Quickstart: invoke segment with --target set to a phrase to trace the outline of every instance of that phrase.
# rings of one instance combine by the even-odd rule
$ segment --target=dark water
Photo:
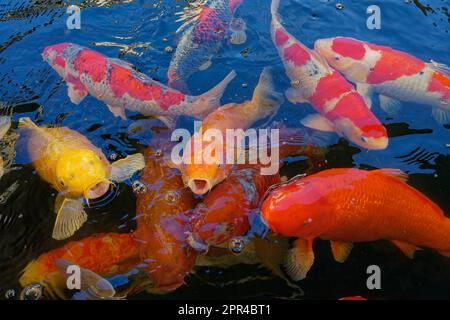
[[[166,74],[172,54],[166,47],[175,48],[176,13],[185,5],[185,1],[118,1],[102,0],[69,2],[82,8],[82,30],[70,30],[66,28],[68,2],[44,0],[25,1],[0,0],[0,100],[2,114],[12,114],[15,128],[20,117],[29,116],[39,124],[67,126],[84,134],[108,156],[123,156],[144,150],[149,137],[148,133],[134,133],[129,127],[133,120],[125,121],[114,117],[100,101],[88,96],[78,107],[68,100],[66,87],[59,77],[41,58],[40,54],[45,46],[61,42],[73,42],[93,48],[111,57],[118,57],[135,65],[136,69],[159,81],[166,82]],[[427,61],[431,59],[449,65],[450,29],[449,1],[440,0],[414,1],[395,0],[371,1],[283,0],[280,11],[286,29],[310,47],[318,37],[349,36],[403,50]],[[450,260],[430,250],[418,251],[414,260],[407,259],[389,243],[384,241],[356,245],[345,264],[334,263],[327,241],[315,241],[316,261],[306,280],[299,283],[305,294],[304,298],[335,298],[356,295],[379,299],[400,298],[450,298]],[[397,115],[389,117],[377,107],[373,112],[388,128],[391,146],[382,152],[362,150],[336,138],[327,157],[329,167],[398,168],[411,174],[410,183],[436,202],[445,212],[450,213],[450,127],[442,127],[432,118],[430,109],[420,105],[406,104]],[[19,155],[14,158],[14,129],[10,131],[1,147],[6,158],[6,174],[0,181],[0,298],[11,288],[19,290],[18,277],[27,263],[41,254],[64,243],[52,240],[54,191],[36,175],[25,159]],[[276,88],[282,92],[290,85],[270,38],[270,5],[268,0],[245,0],[235,15],[245,19],[248,29],[248,42],[238,46],[224,45],[208,70],[196,74],[188,83],[192,93],[204,92],[221,79],[232,69],[236,69],[238,76],[227,89],[222,102],[241,102],[250,99],[260,71],[265,66],[273,66]],[[241,264],[227,268],[196,268],[195,273],[187,278],[187,284],[175,292],[164,296],[139,295],[131,298],[211,298],[291,297],[294,292],[283,280],[256,266]],[[130,182],[121,185],[113,202],[88,210],[89,220],[70,240],[75,240],[99,232],[127,232],[134,227],[135,198]],[[313,110],[307,105],[295,106],[286,102],[274,120],[283,120],[287,126],[299,126],[298,120]],[[382,290],[369,291],[366,286],[366,267],[373,264],[380,265],[382,272]],[[366,8],[373,4],[380,5],[382,12],[382,30],[368,30],[366,26]],[[291,176],[304,172],[304,161],[292,161],[282,172]],[[180,125],[190,128],[191,123],[184,118]],[[335,9],[338,2],[344,5],[342,10]]]

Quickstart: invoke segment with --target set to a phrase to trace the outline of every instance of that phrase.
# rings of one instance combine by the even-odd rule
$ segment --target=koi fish
[[[281,182],[281,178],[278,174],[274,175],[261,175],[257,166],[234,172],[222,183],[212,190],[205,198],[203,202],[197,205],[191,216],[191,228],[192,232],[189,234],[188,241],[191,246],[197,250],[202,251],[207,251],[210,246],[217,246],[226,242],[235,237],[244,235],[248,230],[262,198],[270,186]]]
[[[86,137],[79,133],[66,127],[56,128],[39,127],[29,118],[20,118],[19,127],[25,135],[26,146],[34,167],[41,178],[47,182],[59,192],[55,202],[56,220],[52,235],[54,239],[61,240],[72,236],[88,219],[83,207],[83,198],[87,201],[101,197],[108,191],[112,181],[121,182],[131,177],[134,173],[144,167],[144,160],[142,154],[134,154],[110,164],[101,150],[93,145]]]
[[[224,138],[227,130],[236,129],[246,130],[254,123],[276,113],[283,101],[282,95],[274,91],[271,74],[268,68],[265,68],[260,76],[259,82],[254,92],[252,100],[240,104],[230,103],[216,110],[210,114],[203,120],[202,125],[187,143],[188,148],[186,148],[183,157],[183,162],[179,165],[171,165],[178,168],[182,173],[184,182],[195,194],[202,195],[208,192],[216,185],[225,179],[233,168],[234,164],[228,164],[225,160],[226,152],[224,151],[220,157],[220,152],[212,152],[217,143],[212,139],[207,139],[207,129],[214,129],[220,132]],[[203,140],[203,146],[199,149],[195,149],[195,140]],[[220,146],[223,150],[227,150],[226,141]],[[212,158],[205,161],[205,157]]]
[[[287,74],[291,81],[291,87],[286,92],[287,99],[294,104],[306,102],[311,104],[318,113],[307,117],[300,122],[305,126],[322,131],[335,131],[339,136],[344,136],[354,143],[364,148],[378,150],[385,149],[388,144],[388,136],[384,127],[369,109],[363,98],[341,74],[329,66],[327,62],[322,57],[289,34],[280,22],[277,12],[280,0],[273,0],[271,8],[272,18],[271,28],[272,38],[282,60]]]
[[[116,116],[126,119],[125,110],[137,112],[147,116],[155,116],[171,128],[175,127],[177,116],[186,115],[201,119],[219,106],[221,98],[228,84],[235,76],[234,70],[221,82],[209,91],[199,96],[188,96],[176,90],[170,88],[134,70],[130,64],[121,60],[108,58],[102,54],[73,43],[62,43],[46,47],[43,53],[43,57],[50,65],[66,82],[68,86],[68,94],[72,103],[78,104],[89,94],[106,103],[110,111]]]
[[[134,234],[139,244],[139,255],[142,262],[146,265],[144,269],[153,283],[152,293],[159,293],[172,291],[183,285],[186,276],[194,266],[197,254],[186,242],[185,232],[189,229],[189,223],[185,219],[185,214],[195,207],[195,201],[192,194],[185,188],[180,175],[178,171],[167,166],[164,154],[170,154],[171,146],[168,139],[160,138],[155,138],[145,152],[146,165],[140,180],[146,187],[144,192],[137,194],[136,215],[137,219],[137,229]]]
[[[211,246],[219,246],[229,241],[233,238],[243,236],[250,228],[253,221],[258,222],[255,218],[255,213],[268,189],[272,186],[281,183],[281,178],[279,174],[269,175],[263,175],[259,169],[265,165],[263,163],[239,165],[221,184],[216,186],[190,214],[191,231],[188,240],[191,245],[200,251],[206,251]],[[275,147],[282,158],[295,155],[304,155],[310,158],[319,158],[323,153],[312,153],[308,144],[309,140],[305,135],[305,129],[291,129],[280,127],[280,138],[279,145]]]
[[[343,37],[320,39],[315,42],[315,49],[335,68],[341,72],[351,81],[357,84],[357,89],[365,98],[370,105],[373,92],[379,94],[380,107],[390,114],[396,113],[401,108],[401,102],[413,102],[431,106],[434,118],[441,124],[450,123],[450,70],[447,66],[435,62],[427,63],[407,53],[384,46],[377,45],[351,38]]]
[[[8,116],[1,116],[0,119],[0,141],[4,137],[10,128],[11,126],[11,118]],[[0,154],[0,178],[3,176],[4,172],[4,161],[2,156]]]
[[[199,70],[206,70],[212,64],[211,60],[218,52],[222,43],[231,30],[229,42],[233,44],[241,44],[246,41],[245,22],[239,18],[233,18],[235,12],[242,0],[209,0],[203,0],[191,3],[180,13],[181,17],[178,21],[185,21],[176,32],[178,33],[185,30],[180,39],[175,53],[171,61],[167,74],[169,86],[181,90],[188,90],[185,82],[192,74]]]
[[[261,217],[271,230],[281,235],[298,238],[288,256],[288,271],[294,280],[304,279],[314,262],[313,239],[318,238],[331,241],[331,248],[335,260],[342,263],[349,255],[354,243],[380,240],[384,239],[389,240],[407,256],[412,258],[417,247],[426,247],[436,250],[442,255],[450,257],[450,221],[439,207],[424,195],[406,183],[407,175],[396,169],[383,169],[370,171],[343,168],[326,170],[301,179],[294,179],[272,191],[261,205]]]
[[[139,257],[137,244],[134,238],[131,234],[121,234],[110,233],[96,235],[77,241],[73,241],[66,244],[63,247],[55,249],[41,255],[35,260],[31,262],[26,266],[22,275],[19,280],[22,287],[25,287],[31,284],[40,284],[45,288],[45,292],[51,297],[65,298],[64,290],[67,288],[66,282],[68,266],[73,265],[80,267],[80,284],[83,290],[90,288],[97,296],[105,298],[110,298],[114,296],[115,290],[104,277],[110,276],[119,273],[125,272],[139,263]]]

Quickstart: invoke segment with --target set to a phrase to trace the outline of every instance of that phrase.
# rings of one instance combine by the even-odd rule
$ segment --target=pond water
[[[110,159],[122,157],[145,150],[153,134],[151,130],[132,130],[132,124],[142,118],[139,114],[130,112],[127,121],[114,116],[101,101],[89,95],[77,106],[68,99],[66,82],[40,57],[45,47],[62,42],[73,42],[97,51],[111,58],[119,58],[132,64],[135,69],[162,83],[167,83],[167,71],[176,48],[179,35],[175,32],[181,24],[176,14],[187,5],[187,1],[101,0],[81,1],[1,0],[0,8],[0,114],[12,115],[12,126],[0,145],[5,162],[5,173],[0,182],[0,299],[6,298],[8,290],[14,290],[17,299],[21,289],[19,279],[25,266],[40,255],[71,241],[106,232],[127,233],[135,229],[136,196],[132,184],[140,178],[138,174],[120,184],[106,200],[94,203],[88,210],[88,222],[69,239],[60,242],[51,238],[54,219],[53,209],[56,191],[37,175],[29,160],[21,152],[22,146],[16,144],[18,119],[28,116],[39,125],[68,127],[84,135]],[[289,285],[283,278],[258,264],[218,262],[215,266],[196,266],[180,288],[163,296],[142,292],[127,297],[131,299],[283,298],[330,299],[359,295],[371,299],[420,298],[450,298],[450,260],[429,249],[418,252],[413,260],[408,259],[396,248],[386,241],[357,243],[347,261],[342,264],[334,262],[328,242],[318,240],[315,244],[316,263],[304,281]],[[425,61],[433,60],[450,66],[450,18],[447,0],[388,0],[378,1],[381,11],[381,30],[369,30],[366,25],[368,7],[373,1],[357,0],[282,0],[279,11],[283,24],[289,32],[306,45],[312,48],[316,39],[340,36],[347,36],[405,51]],[[397,114],[389,116],[375,104],[373,112],[387,129],[390,139],[388,148],[382,151],[366,150],[336,136],[328,149],[326,164],[327,168],[354,167],[363,169],[382,168],[398,168],[410,174],[409,183],[431,199],[446,212],[450,214],[450,126],[441,125],[432,117],[430,109],[416,103],[406,103]],[[262,68],[271,66],[276,90],[282,93],[291,85],[270,35],[270,0],[244,0],[234,15],[243,19],[247,27],[247,42],[237,45],[223,43],[208,69],[196,73],[186,82],[193,96],[205,92],[234,69],[238,73],[223,95],[222,104],[243,102],[251,98]],[[302,126],[298,121],[314,111],[308,104],[294,105],[286,100],[273,120],[293,128]],[[369,290],[366,285],[368,265],[379,265],[382,271],[382,290]],[[304,173],[306,166],[304,157],[289,158],[281,173],[289,177]],[[81,29],[69,30],[66,25],[68,5],[77,5],[81,10]],[[192,130],[192,118],[182,116],[177,126]],[[147,123],[154,127],[163,127],[162,123],[155,119]]]

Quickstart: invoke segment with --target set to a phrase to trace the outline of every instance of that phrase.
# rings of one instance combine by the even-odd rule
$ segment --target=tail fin
[[[278,10],[280,2],[280,0],[272,0],[271,5],[271,14],[274,18],[274,16],[277,17],[278,17]]]
[[[177,79],[175,80],[169,80],[168,85],[168,86],[181,92],[185,94],[190,94],[190,91],[188,86],[186,82],[182,79]]]
[[[280,0],[272,0],[271,5],[272,26],[272,27],[277,26],[277,27],[281,26],[282,20],[282,19],[278,13],[279,6],[280,2]]]
[[[284,101],[283,94],[277,92],[273,89],[273,85],[272,76],[269,68],[267,67],[263,69],[263,70],[260,76],[259,82],[257,86],[254,91],[252,102],[258,109],[260,119],[264,118],[270,115],[275,115],[277,111],[280,106]]]
[[[220,106],[220,100],[224,92],[228,85],[236,76],[236,72],[233,70],[218,84],[213,88],[207,92],[199,96],[195,97],[193,102],[188,111],[190,115],[200,119],[202,119],[210,113]]]
[[[18,127],[21,128],[28,128],[32,129],[33,128],[37,128],[38,126],[28,117],[23,117],[19,119]]]

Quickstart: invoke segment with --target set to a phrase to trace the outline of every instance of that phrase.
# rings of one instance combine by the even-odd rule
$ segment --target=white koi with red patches
[[[116,59],[111,59],[97,52],[72,43],[62,43],[52,46],[46,47],[43,54],[44,58],[67,83],[69,88],[69,96],[72,102],[78,104],[89,94],[106,103],[112,113],[125,119],[125,109],[141,113],[145,115],[157,117],[170,127],[174,126],[178,115],[189,115],[200,119],[214,110],[220,105],[220,99],[229,82],[236,76],[234,70],[218,85],[204,94],[196,97],[186,95],[174,89],[168,87],[134,70],[131,65],[126,62]]]
[[[388,142],[388,138],[385,128],[370,111],[363,98],[345,78],[332,68],[328,64],[322,57],[292,36],[281,24],[278,18],[277,11],[279,4],[279,0],[273,0],[271,9],[272,17],[272,39],[277,48],[284,65],[286,73],[291,81],[291,87],[286,92],[287,99],[293,103],[309,102],[319,114],[309,116],[301,121],[304,125],[321,130],[334,131],[340,135],[345,136],[354,143],[367,149],[386,149]]]
[[[380,95],[380,102],[381,108],[390,113],[394,113],[400,108],[400,101],[419,103],[433,107],[433,116],[441,123],[450,123],[450,72],[448,67],[434,63],[427,63],[407,53],[384,46],[377,45],[346,37],[337,37],[328,39],[321,39],[316,41],[315,48],[332,66],[341,72],[351,81],[357,83],[361,93],[366,96],[366,100],[370,100],[372,92]]]

